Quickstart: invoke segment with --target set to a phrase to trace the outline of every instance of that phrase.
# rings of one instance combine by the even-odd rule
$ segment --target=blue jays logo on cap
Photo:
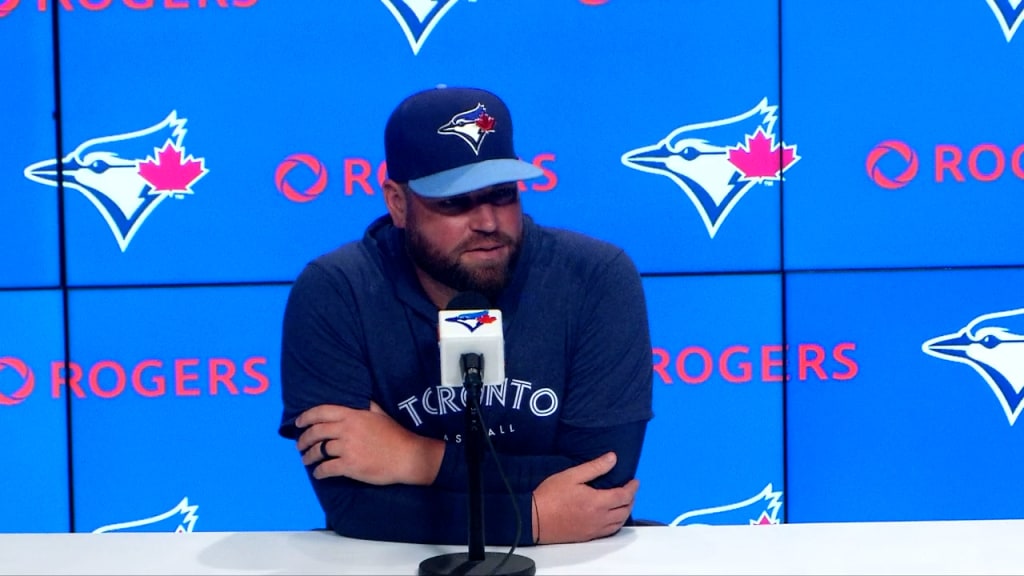
[[[450,197],[494,185],[539,177],[544,174],[540,168],[519,159],[514,149],[512,121],[508,108],[497,95],[482,89],[438,87],[416,93],[404,99],[390,115],[385,130],[385,150],[388,175],[391,180],[406,183],[418,195],[433,198]]]
[[[479,150],[482,143],[487,134],[495,132],[495,119],[487,113],[486,107],[479,103],[473,109],[457,114],[447,123],[438,129],[438,133],[459,136],[473,149],[475,155],[479,155]]]

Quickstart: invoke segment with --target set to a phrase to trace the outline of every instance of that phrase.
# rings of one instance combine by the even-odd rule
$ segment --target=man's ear
[[[402,228],[406,227],[407,209],[407,204],[406,193],[402,186],[391,179],[386,179],[383,184],[384,197],[387,209],[396,227]]]

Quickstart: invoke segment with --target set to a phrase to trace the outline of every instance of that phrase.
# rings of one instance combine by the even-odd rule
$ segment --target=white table
[[[1024,574],[1024,520],[992,520],[980,521],[799,524],[764,526],[627,527],[613,537],[583,544],[553,545],[517,549],[517,553],[535,560],[539,574]],[[59,534],[0,534],[0,574],[416,574],[420,561],[442,553],[467,551],[467,547],[400,544],[342,538],[330,532],[242,532]],[[487,548],[504,553],[504,547]]]

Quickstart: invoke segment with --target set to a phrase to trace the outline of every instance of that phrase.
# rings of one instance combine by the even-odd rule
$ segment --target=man
[[[309,263],[291,289],[284,318],[282,352],[283,415],[279,433],[296,441],[331,529],[344,536],[391,541],[464,544],[469,536],[463,389],[441,387],[437,317],[457,293],[472,291],[486,295],[504,317],[506,383],[484,390],[481,413],[499,460],[487,453],[482,464],[486,544],[512,545],[520,521],[520,545],[584,541],[615,533],[630,517],[639,482],[634,478],[651,409],[652,357],[644,297],[636,267],[621,249],[579,234],[537,226],[522,210],[516,182],[542,175],[537,167],[516,159],[510,113],[497,95],[478,89],[440,87],[411,95],[394,110],[384,130],[388,179],[382,184],[388,213],[371,224],[361,241],[350,243]]]

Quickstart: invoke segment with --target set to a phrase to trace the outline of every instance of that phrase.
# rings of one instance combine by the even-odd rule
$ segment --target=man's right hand
[[[533,494],[536,507],[533,520],[533,535],[536,542],[546,544],[576,542],[582,542],[613,534],[621,528],[631,513],[639,483],[638,479],[632,479],[622,487],[605,489],[593,489],[587,483],[609,472],[616,465],[616,456],[612,451],[599,457],[550,476],[537,487]]]

